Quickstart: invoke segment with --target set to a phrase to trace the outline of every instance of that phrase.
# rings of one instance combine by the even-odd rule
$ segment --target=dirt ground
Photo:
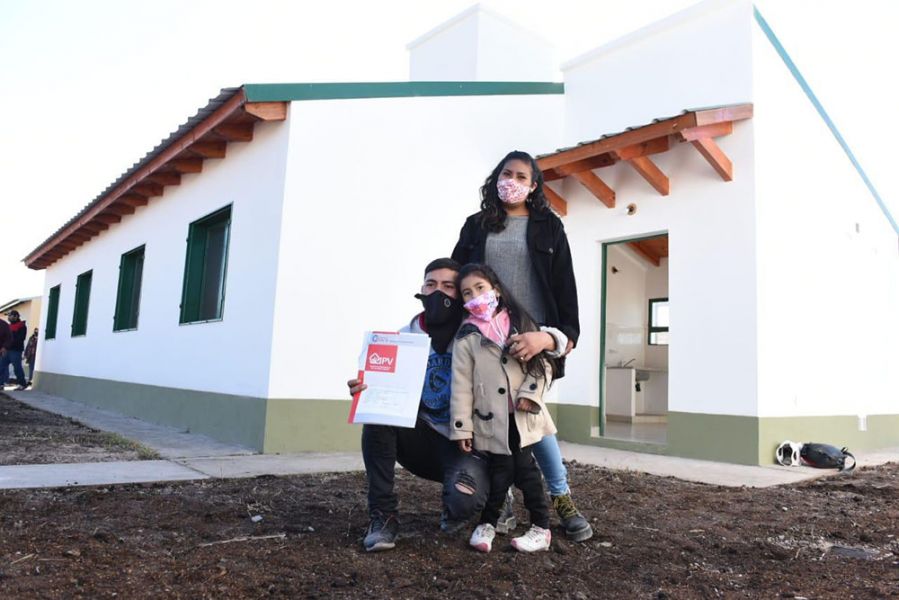
[[[490,555],[479,554],[467,547],[468,530],[449,537],[439,532],[439,486],[401,473],[398,482],[402,511],[402,537],[393,551],[367,555],[360,544],[367,523],[363,473],[339,474],[91,488],[0,492],[0,598],[109,598],[113,597],[240,598],[594,598],[888,598],[899,594],[899,463],[797,485],[763,489],[733,489],[571,464],[576,501],[595,526],[596,537],[584,543],[569,543],[555,526],[552,551],[527,556],[510,549],[507,538],[498,538]],[[518,506],[519,519],[526,520],[526,513]]]
[[[35,409],[0,392],[0,465],[96,462],[137,460],[159,458],[154,451],[117,435],[88,428],[68,418]]]

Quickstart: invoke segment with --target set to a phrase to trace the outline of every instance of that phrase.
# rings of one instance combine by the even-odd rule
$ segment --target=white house
[[[582,336],[551,404],[563,440],[752,464],[771,462],[775,445],[786,438],[869,448],[899,443],[899,405],[896,384],[899,290],[898,228],[762,17],[745,0],[710,0],[562,65],[563,83],[554,83],[551,50],[542,39],[477,6],[409,44],[411,82],[247,85],[224,91],[24,259],[31,268],[46,269],[43,352],[38,355],[37,387],[46,391],[272,452],[357,448],[359,427],[347,425],[346,379],[353,375],[362,330],[402,325],[420,307],[414,298],[427,260],[450,253],[464,218],[478,208],[477,188],[502,155],[515,147],[539,154],[553,204],[566,224],[578,282]],[[512,48],[527,58],[510,71],[501,59]]]

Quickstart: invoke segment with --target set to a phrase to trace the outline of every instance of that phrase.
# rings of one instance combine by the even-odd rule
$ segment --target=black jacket
[[[546,322],[541,324],[558,328],[576,345],[579,335],[579,323],[577,294],[570,250],[562,221],[548,210],[544,212],[532,212],[528,220],[527,231],[527,244],[544,302]],[[481,225],[480,212],[467,218],[461,230],[459,238],[451,257],[461,264],[484,262],[487,232]]]

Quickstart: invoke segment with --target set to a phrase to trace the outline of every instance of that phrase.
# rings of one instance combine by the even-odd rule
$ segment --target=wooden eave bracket
[[[544,194],[551,207],[561,216],[567,215],[567,201],[551,188],[547,185],[543,185]]]
[[[733,130],[733,121],[727,121],[686,129],[676,134],[679,141],[691,143],[714,169],[724,181],[733,181],[733,166],[731,161],[712,138],[731,134]]]
[[[287,119],[288,102],[248,102],[243,105],[243,111],[256,119],[264,121],[283,121]]]
[[[615,208],[616,200],[616,196],[615,191],[611,188],[599,177],[591,171],[574,172],[572,175],[599,200],[609,208]]]

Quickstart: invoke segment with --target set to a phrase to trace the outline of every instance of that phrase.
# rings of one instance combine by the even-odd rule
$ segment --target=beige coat
[[[557,430],[542,400],[547,381],[524,373],[518,361],[508,356],[503,356],[500,346],[485,337],[472,325],[463,326],[454,344],[452,366],[452,396],[450,406],[450,440],[473,439],[473,445],[476,450],[498,454],[511,454],[508,439],[510,392],[513,402],[525,397],[541,407],[538,415],[519,410],[514,411],[515,420],[523,447],[539,442],[544,436],[554,434]],[[547,373],[551,375],[551,366],[546,362]]]

